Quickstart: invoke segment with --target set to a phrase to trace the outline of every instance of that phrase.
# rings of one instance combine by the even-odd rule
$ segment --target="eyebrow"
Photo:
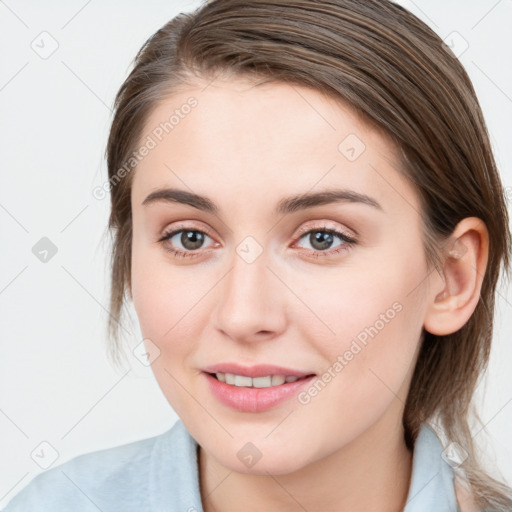
[[[343,202],[354,203],[359,203],[373,207],[379,210],[383,211],[382,206],[373,198],[368,195],[345,189],[331,189],[318,192],[301,194],[281,199],[277,204],[275,209],[275,213],[284,215],[298,211],[327,204]],[[210,198],[191,192],[174,188],[166,188],[162,189],[158,189],[148,195],[141,204],[144,206],[158,202],[171,203],[178,203],[188,205],[202,211],[216,215],[219,213],[219,208]]]

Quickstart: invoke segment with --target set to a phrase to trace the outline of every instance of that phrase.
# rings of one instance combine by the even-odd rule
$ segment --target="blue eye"
[[[298,240],[308,237],[307,238],[312,248],[307,250],[311,256],[316,258],[320,257],[331,256],[350,249],[357,241],[353,238],[340,231],[325,227],[311,229],[303,233]],[[201,250],[206,238],[211,238],[208,234],[203,231],[190,227],[181,227],[164,234],[158,241],[162,243],[166,251],[179,258],[187,257],[192,258],[201,255]],[[337,238],[342,242],[332,250],[331,246],[335,238]],[[178,241],[184,249],[180,249],[175,247]],[[172,239],[180,234],[176,241],[172,242]]]
[[[158,241],[163,243],[165,249],[173,254],[177,257],[194,257],[199,254],[196,252],[191,252],[199,250],[206,237],[210,238],[209,235],[202,231],[192,228],[182,228],[170,232],[163,235]],[[177,249],[164,242],[171,241],[177,234],[182,234],[178,239],[182,245],[186,250]]]
[[[319,258],[317,257],[331,256],[347,250],[358,241],[340,231],[324,227],[309,230],[299,238],[299,240],[306,238],[312,247],[311,249],[308,249],[314,257]],[[335,249],[331,249],[335,237],[342,241]]]

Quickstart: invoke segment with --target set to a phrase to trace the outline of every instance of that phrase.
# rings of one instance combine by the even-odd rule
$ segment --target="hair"
[[[410,450],[413,446],[422,422],[428,422],[466,450],[469,456],[461,465],[478,506],[505,512],[512,506],[512,489],[487,474],[478,462],[470,428],[470,419],[479,419],[471,400],[477,385],[487,366],[493,333],[495,294],[501,266],[509,277],[511,235],[504,191],[499,177],[484,118],[471,81],[461,63],[433,30],[404,8],[387,0],[212,0],[190,13],[180,13],[150,37],[136,55],[134,66],[116,95],[112,123],[106,150],[111,198],[111,210],[108,227],[112,236],[110,316],[108,324],[111,357],[119,361],[121,319],[130,284],[132,235],[131,188],[133,172],[118,180],[118,173],[138,146],[148,117],[162,99],[194,82],[194,78],[210,80],[221,74],[235,78],[251,78],[309,87],[351,106],[358,117],[389,137],[399,151],[401,172],[414,183],[421,201],[425,255],[429,268],[440,270],[447,239],[461,219],[472,216],[482,219],[489,232],[489,256],[478,303],[468,322],[455,333],[441,337],[423,330],[420,349],[403,414],[405,441]]]

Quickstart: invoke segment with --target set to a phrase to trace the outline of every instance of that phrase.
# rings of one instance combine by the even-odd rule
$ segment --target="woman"
[[[118,324],[125,299],[132,299],[145,340],[146,355],[161,389],[181,420],[162,435],[79,457],[38,476],[8,506],[6,510],[181,510],[198,511],[273,510],[386,511],[512,510],[511,489],[488,476],[478,463],[469,427],[471,398],[489,357],[496,286],[502,265],[508,271],[511,243],[504,195],[477,98],[465,70],[437,35],[409,12],[386,0],[214,0],[191,14],[177,16],[146,41],[117,97],[107,152],[112,207],[109,225],[113,231],[111,321],[114,357],[119,354]]]

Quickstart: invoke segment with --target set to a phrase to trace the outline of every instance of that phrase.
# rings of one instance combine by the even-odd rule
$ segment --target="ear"
[[[425,317],[424,326],[425,330],[435,335],[447,335],[457,331],[466,324],[477,306],[480,296],[480,292],[488,260],[489,235],[485,224],[481,219],[474,217],[468,217],[459,222],[448,241],[444,258],[442,276],[437,272],[432,274],[428,305]]]

